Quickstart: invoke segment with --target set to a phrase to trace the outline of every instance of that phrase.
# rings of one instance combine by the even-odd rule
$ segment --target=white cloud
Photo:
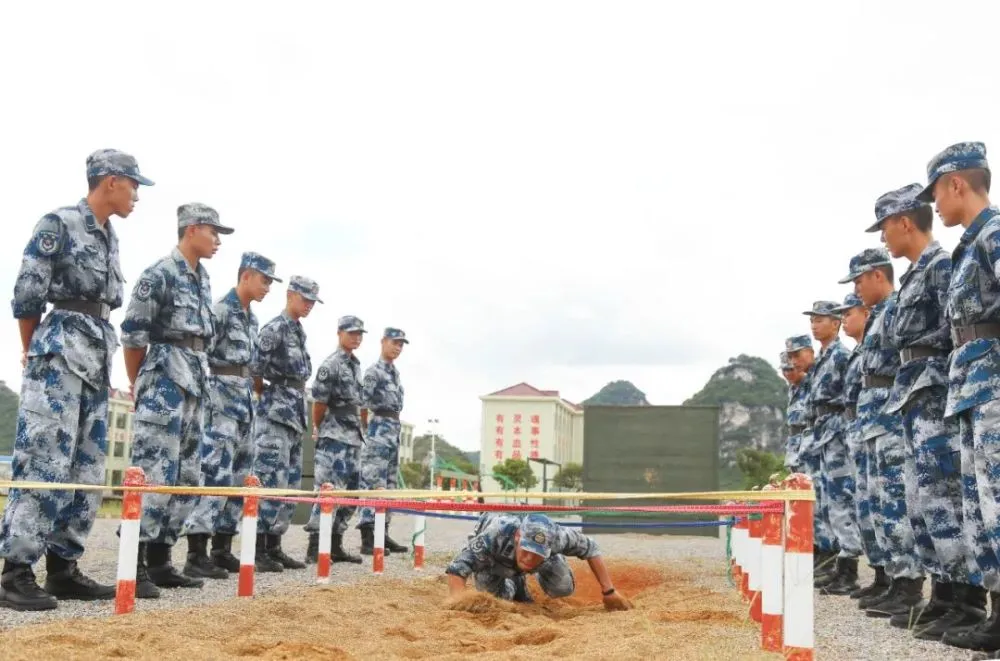
[[[0,55],[5,112],[0,126],[9,238],[0,249],[0,279],[12,287],[21,249],[36,218],[83,195],[83,158],[95,148],[111,146],[133,152],[157,186],[144,191],[134,216],[118,223],[129,282],[173,244],[176,206],[195,199],[212,205],[238,230],[209,265],[216,297],[226,293],[242,250],[257,250],[277,260],[280,274],[302,273],[318,279],[326,302],[305,322],[315,365],[334,348],[336,316],[358,313],[372,329],[400,325],[414,338],[399,364],[409,396],[404,416],[420,423],[437,416],[448,439],[470,449],[478,445],[479,395],[524,380],[581,400],[612,378],[631,378],[656,403],[680,403],[733,354],[750,353],[775,361],[784,336],[809,330],[802,312],[815,299],[843,297],[841,278],[851,255],[878,241],[865,233],[878,194],[924,177],[925,161],[950,142],[975,138],[1000,151],[995,67],[991,41],[969,32],[969,25],[997,25],[1000,7],[992,3],[872,3],[528,3],[305,3],[177,4],[99,10],[89,3],[4,8],[0,23]],[[0,326],[0,378],[19,383],[16,325]],[[257,312],[265,320],[281,308],[278,288]],[[374,360],[377,343],[372,335],[360,351],[363,362]],[[957,231],[939,233],[946,248],[957,243]],[[125,385],[120,357],[114,383]]]

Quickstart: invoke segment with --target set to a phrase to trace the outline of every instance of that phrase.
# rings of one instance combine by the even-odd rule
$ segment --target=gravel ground
[[[868,618],[857,609],[855,601],[845,597],[824,597],[817,595],[815,602],[817,656],[830,659],[901,659],[968,660],[985,658],[937,643],[915,640],[904,631],[890,627],[886,620]],[[723,563],[723,544],[718,538],[663,535],[620,534],[595,536],[606,556],[626,558],[637,561],[666,561],[697,574],[696,584],[720,592],[731,592]],[[94,579],[111,585],[115,580],[117,556],[116,520],[102,519],[97,521],[81,566]],[[425,576],[441,572],[451,556],[464,542],[472,524],[464,521],[428,519],[426,563]],[[202,589],[163,590],[161,598],[156,600],[137,600],[137,609],[142,611],[192,606],[235,598],[236,578],[206,581]],[[0,609],[0,630],[36,623],[50,622],[62,618],[112,616],[113,602],[81,602],[65,601],[53,612],[25,613]],[[304,570],[286,571],[279,574],[256,574],[256,595],[284,594],[291,588],[301,589],[315,583],[315,565]],[[364,565],[335,563],[332,570],[332,583],[348,583],[370,574],[369,557]],[[410,556],[387,557],[384,576],[397,578],[421,576],[412,570]],[[305,556],[306,536],[300,527],[294,527],[282,543],[287,553],[298,558]],[[393,520],[392,537],[409,546],[412,531],[412,517],[398,514]],[[183,567],[186,544],[182,541],[174,551],[174,564]],[[353,528],[347,534],[347,545],[356,552],[361,539]],[[870,582],[871,572],[862,567],[862,582]],[[44,581],[44,562],[37,569],[40,581]]]

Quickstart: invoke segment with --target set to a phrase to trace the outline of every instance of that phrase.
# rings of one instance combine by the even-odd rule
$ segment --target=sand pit
[[[17,628],[0,634],[5,659],[185,659],[337,660],[362,659],[539,659],[539,654],[572,659],[779,659],[781,655],[759,652],[759,629],[746,619],[746,608],[734,594],[719,594],[695,585],[685,570],[608,560],[615,586],[634,603],[634,611],[608,613],[602,607],[599,587],[584,563],[573,563],[579,589],[570,599],[552,600],[541,594],[533,578],[529,584],[537,603],[525,605],[497,601],[486,595],[470,593],[455,611],[444,606],[448,590],[443,575],[414,580],[368,578],[351,586],[303,588],[285,596],[231,601],[201,608],[159,611],[112,618],[67,620],[46,625]]]

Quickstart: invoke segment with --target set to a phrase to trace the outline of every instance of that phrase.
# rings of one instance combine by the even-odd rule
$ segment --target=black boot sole
[[[63,595],[45,590],[59,601],[107,601],[114,600],[116,596],[116,592],[104,595],[81,595],[69,594]]]
[[[196,579],[224,580],[230,577],[229,572],[220,567],[217,569],[222,569],[222,572],[207,571],[199,568],[195,568],[186,565],[181,573],[185,576]]]
[[[0,595],[0,608],[5,608],[21,612],[38,612],[57,609],[59,603],[48,603],[36,605],[26,604],[20,604],[12,602]]]

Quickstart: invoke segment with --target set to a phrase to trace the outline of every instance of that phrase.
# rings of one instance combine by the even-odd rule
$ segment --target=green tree
[[[553,480],[553,485],[562,489],[574,491],[578,491],[582,489],[582,485],[583,469],[582,465],[574,462],[567,462],[561,469]]]
[[[426,467],[418,462],[405,462],[400,467],[400,472],[405,483],[407,489],[425,489],[429,487],[429,472]]]
[[[743,489],[763,486],[769,483],[772,475],[778,473],[783,477],[789,474],[783,465],[783,458],[770,452],[748,448],[743,448],[737,454],[737,465],[743,476]]]
[[[494,473],[501,475],[507,478],[517,487],[523,488],[527,490],[535,486],[538,481],[531,469],[527,461],[520,459],[507,458],[502,464],[498,464],[493,468]]]

